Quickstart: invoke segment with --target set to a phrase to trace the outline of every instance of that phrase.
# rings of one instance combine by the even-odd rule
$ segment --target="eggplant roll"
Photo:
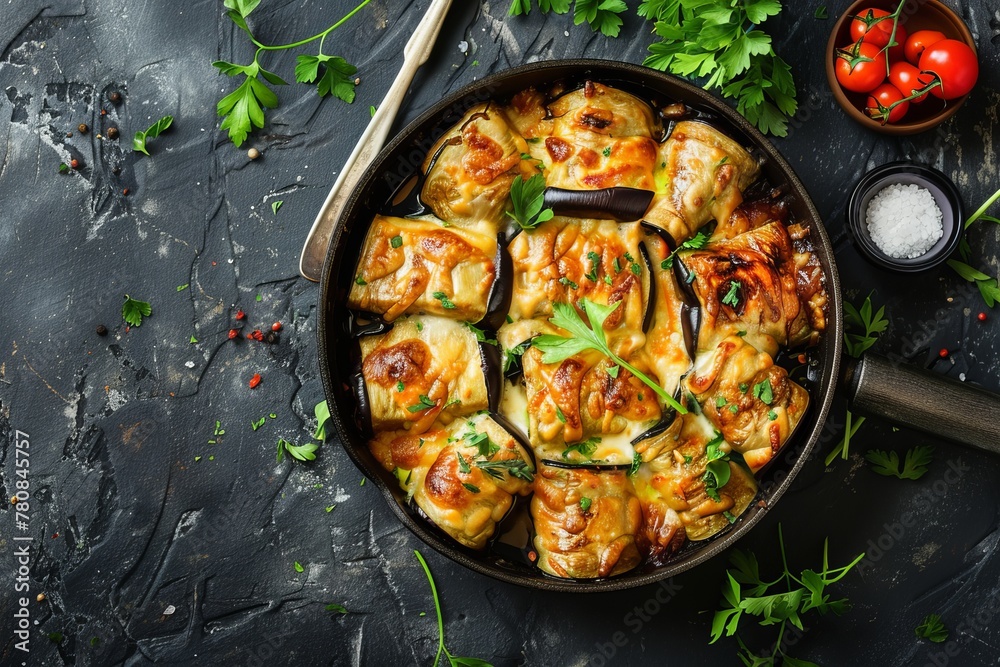
[[[629,440],[659,421],[662,412],[655,393],[626,369],[618,367],[600,353],[593,351],[580,353],[558,363],[543,364],[540,350],[531,347],[521,356],[526,389],[530,441],[537,454],[545,458],[562,458],[569,461],[600,461],[617,464],[631,464],[632,452]],[[616,440],[608,436],[621,434],[624,443],[611,444]]]
[[[632,479],[643,510],[643,524],[638,537],[642,553],[657,565],[663,563],[688,539],[697,541],[708,538],[723,529],[744,512],[756,495],[758,487],[752,475],[738,460],[729,460],[732,449],[702,416],[691,413],[677,418],[680,427],[670,437],[673,448],[663,448],[660,455],[641,466]],[[729,479],[717,488],[707,486],[708,457],[710,445],[714,447],[715,455],[726,455],[720,462],[729,468]]]
[[[375,431],[405,429],[416,434],[427,431],[437,419],[449,420],[489,408],[489,398],[479,345],[475,334],[468,326],[449,319],[431,316],[412,316],[398,320],[389,333],[361,337],[362,368],[372,425]]]
[[[367,237],[348,299],[349,307],[380,315],[388,323],[405,313],[431,313],[477,323],[486,313],[490,294],[497,272],[494,261],[497,249],[496,237],[457,228],[445,228],[439,222],[378,216],[373,222]]]
[[[488,235],[495,235],[502,219],[513,179],[521,173],[521,156],[527,152],[528,146],[520,134],[512,132],[502,111],[491,102],[472,108],[457,126],[443,136],[430,151],[423,167],[425,177],[420,199],[441,219],[459,227],[474,228]]]
[[[478,414],[464,420],[457,420],[448,427],[437,427],[419,435],[404,431],[382,432],[370,442],[370,449],[383,466],[394,473],[401,487],[431,521],[459,543],[474,549],[484,549],[493,535],[497,524],[509,511],[516,496],[529,494],[534,476],[534,468],[529,455],[516,439],[487,414]]]
[[[787,228],[779,222],[771,222],[721,243],[710,244],[703,249],[683,254],[681,258],[684,267],[695,275],[692,286],[702,306],[701,327],[698,338],[698,350],[709,351],[715,348],[719,341],[734,333],[743,332],[746,339],[759,349],[773,355],[782,347],[793,347],[817,341],[819,333],[816,327],[824,327],[825,321],[815,318],[813,307],[804,307],[800,297],[799,280],[810,281],[809,275],[799,270],[809,258],[795,252]]]
[[[581,578],[601,578],[623,573],[637,566],[641,560],[635,537],[642,520],[641,508],[626,470],[595,470],[582,467],[566,468],[550,466],[542,463],[536,476],[531,511],[535,529],[534,545],[538,555],[537,565],[545,572],[558,577]]]
[[[686,378],[685,385],[700,404],[704,415],[735,449],[741,453],[752,471],[756,472],[771,460],[789,439],[805,414],[809,401],[809,393],[790,378],[783,367],[775,365],[769,353],[759,351],[737,334],[722,340],[713,352],[700,355],[691,374]]]
[[[548,105],[550,120],[542,121],[536,131],[542,141],[529,144],[530,154],[544,170],[547,185],[574,190],[589,190],[620,186],[651,190],[655,187],[654,173],[658,157],[658,141],[662,131],[658,118],[649,104],[627,93],[588,81],[582,88],[563,95]]]
[[[694,121],[680,121],[675,127],[669,138],[660,146],[656,173],[657,193],[645,220],[667,230],[678,243],[694,235],[709,220],[726,221],[742,201],[742,192],[758,177],[759,164],[739,143],[705,123]]]
[[[640,227],[635,223],[618,223],[606,220],[572,220],[565,218],[553,218],[534,229],[521,232],[508,244],[513,263],[514,279],[510,317],[515,320],[552,315],[554,302],[576,302],[585,297],[596,303],[610,305],[624,301],[609,317],[605,324],[607,331],[623,325],[634,331],[641,331],[647,298],[648,272],[639,251]]]

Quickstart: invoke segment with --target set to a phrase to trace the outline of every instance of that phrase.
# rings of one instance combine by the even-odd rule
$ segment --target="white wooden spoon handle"
[[[334,230],[350,196],[382,147],[418,68],[427,61],[452,1],[448,0],[433,0],[423,18],[404,49],[404,61],[400,71],[355,148],[345,163],[316,218],[310,230],[302,250],[299,269],[302,276],[314,282],[321,281],[324,262],[327,255]]]

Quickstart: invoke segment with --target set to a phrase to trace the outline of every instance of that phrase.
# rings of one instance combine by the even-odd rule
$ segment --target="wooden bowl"
[[[953,100],[941,100],[931,95],[921,104],[911,104],[909,112],[900,123],[882,125],[863,113],[869,93],[846,92],[840,85],[835,74],[835,50],[853,43],[850,34],[851,18],[865,8],[873,7],[893,12],[898,5],[897,0],[856,0],[840,17],[834,26],[829,39],[826,51],[826,72],[829,85],[837,102],[852,119],[873,131],[893,135],[906,135],[920,133],[933,128],[950,118],[964,103],[969,94]],[[938,30],[950,38],[964,42],[976,51],[975,41],[970,31],[961,18],[939,0],[915,0],[905,4],[899,23],[911,34],[919,30]]]

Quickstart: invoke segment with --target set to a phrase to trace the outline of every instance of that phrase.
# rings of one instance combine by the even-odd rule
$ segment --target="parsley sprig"
[[[731,477],[730,458],[728,453],[721,450],[720,446],[724,441],[723,436],[717,430],[714,437],[706,446],[706,471],[703,477],[706,494],[717,503],[721,501],[718,490],[726,485]]]
[[[551,208],[544,208],[544,191],[546,186],[544,176],[535,173],[530,179],[514,178],[510,193],[514,211],[508,211],[507,215],[514,219],[522,229],[534,229],[540,224],[552,218],[555,214]]]
[[[574,12],[574,24],[579,25],[586,21],[594,32],[599,31],[608,37],[618,37],[623,22],[620,15],[629,8],[623,0],[576,0],[573,4]],[[571,0],[535,0],[535,3],[542,13],[552,12],[558,14],[565,14],[569,12]],[[532,0],[512,0],[509,12],[510,17],[529,13],[532,8]]]
[[[643,0],[638,9],[638,14],[654,22],[654,30],[661,40],[650,45],[644,65],[686,77],[705,79],[704,89],[720,89],[724,97],[736,99],[737,111],[763,132],[785,137],[789,118],[797,111],[796,89],[789,65],[774,52],[771,37],[757,27],[782,11],[780,0]]]
[[[148,156],[149,154],[146,145],[148,139],[156,138],[171,126],[173,121],[173,117],[168,115],[161,118],[154,123],[144,131],[137,131],[134,136],[133,141],[133,151],[140,152]]]
[[[143,318],[151,315],[152,309],[150,303],[134,299],[126,294],[122,309],[122,314],[123,318],[128,325],[136,327],[141,325]]]
[[[666,403],[681,414],[687,414],[687,410],[647,375],[624,360],[612,351],[605,336],[603,326],[609,315],[621,305],[621,300],[612,306],[605,306],[583,298],[580,302],[591,326],[585,323],[572,305],[565,303],[554,303],[553,307],[555,314],[549,321],[556,326],[565,330],[571,334],[571,338],[549,334],[543,334],[533,339],[533,346],[542,351],[542,363],[558,363],[578,353],[588,350],[596,350],[611,359],[617,365],[623,367],[648,386]]]
[[[704,232],[698,232],[695,236],[682,243],[663,260],[660,265],[661,269],[667,270],[672,269],[675,257],[680,251],[689,250],[702,249],[707,245],[709,238]]]
[[[963,261],[951,260],[947,262],[964,280],[975,283],[987,307],[992,308],[1000,301],[1000,280],[980,271],[969,264],[972,260],[972,251],[966,235],[962,237],[959,247],[959,251]],[[987,210],[1000,199],[1000,190],[998,190],[964,223],[967,230],[971,225],[980,220],[1000,225],[1000,218],[986,215]]]
[[[857,359],[874,344],[882,333],[887,329],[889,322],[884,316],[885,306],[880,307],[876,312],[871,300],[870,292],[859,309],[848,302],[844,303],[846,329],[864,330],[864,334],[848,331],[844,335],[844,343],[847,354]],[[851,439],[865,421],[865,417],[855,417],[851,411],[847,410],[844,437],[825,459],[825,465],[829,466],[839,456],[844,460],[848,459]]]
[[[892,476],[902,479],[918,480],[928,471],[928,466],[933,460],[934,447],[927,445],[919,445],[907,451],[901,467],[899,454],[894,451],[887,452],[882,450],[874,449],[866,452],[865,457],[872,465],[872,471],[884,476]]]
[[[256,49],[252,62],[246,66],[219,60],[211,64],[229,77],[244,76],[243,80],[236,90],[222,98],[217,104],[217,114],[224,117],[220,129],[227,130],[231,141],[238,147],[244,142],[254,127],[263,128],[265,121],[265,110],[278,107],[278,97],[264,82],[276,85],[287,85],[286,81],[277,74],[262,67],[259,60],[262,53],[296,48],[320,40],[317,55],[298,55],[295,70],[295,81],[302,83],[317,83],[317,93],[322,97],[331,94],[348,103],[353,102],[355,96],[353,76],[357,69],[338,56],[323,54],[323,44],[327,36],[372,1],[364,0],[344,17],[320,33],[289,44],[267,45],[257,40],[246,21],[262,0],[223,0],[228,10],[226,14],[235,25],[247,34]]]
[[[439,639],[439,646],[432,667],[438,667],[443,652],[451,667],[493,667],[490,663],[477,658],[453,656],[446,647],[444,641],[444,626],[441,605],[434,579],[427,563],[419,551],[413,550],[426,576],[430,586],[434,602],[437,620]]]
[[[778,535],[783,573],[776,579],[769,581],[762,579],[755,554],[736,550],[730,558],[733,567],[727,570],[726,579],[722,589],[724,607],[715,613],[712,624],[710,644],[725,636],[735,635],[744,616],[757,617],[761,626],[778,625],[778,636],[770,657],[753,654],[738,637],[741,650],[738,656],[745,665],[755,667],[773,666],[779,655],[785,665],[809,665],[814,664],[787,656],[782,640],[788,623],[800,630],[804,629],[801,616],[810,611],[816,610],[823,614],[830,612],[840,615],[849,608],[847,599],[831,600],[826,588],[840,580],[864,558],[864,552],[847,565],[839,568],[830,568],[828,555],[829,539],[824,542],[822,567],[819,571],[808,569],[796,576],[789,570],[781,525],[778,525]],[[785,584],[786,591],[772,592],[779,584]]]

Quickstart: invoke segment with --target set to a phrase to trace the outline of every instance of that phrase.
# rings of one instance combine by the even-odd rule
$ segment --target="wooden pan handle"
[[[895,364],[882,356],[867,354],[857,360],[851,359],[846,361],[841,383],[852,409],[860,413],[875,416],[949,440],[1000,454],[1000,395],[929,371],[904,364]]]

